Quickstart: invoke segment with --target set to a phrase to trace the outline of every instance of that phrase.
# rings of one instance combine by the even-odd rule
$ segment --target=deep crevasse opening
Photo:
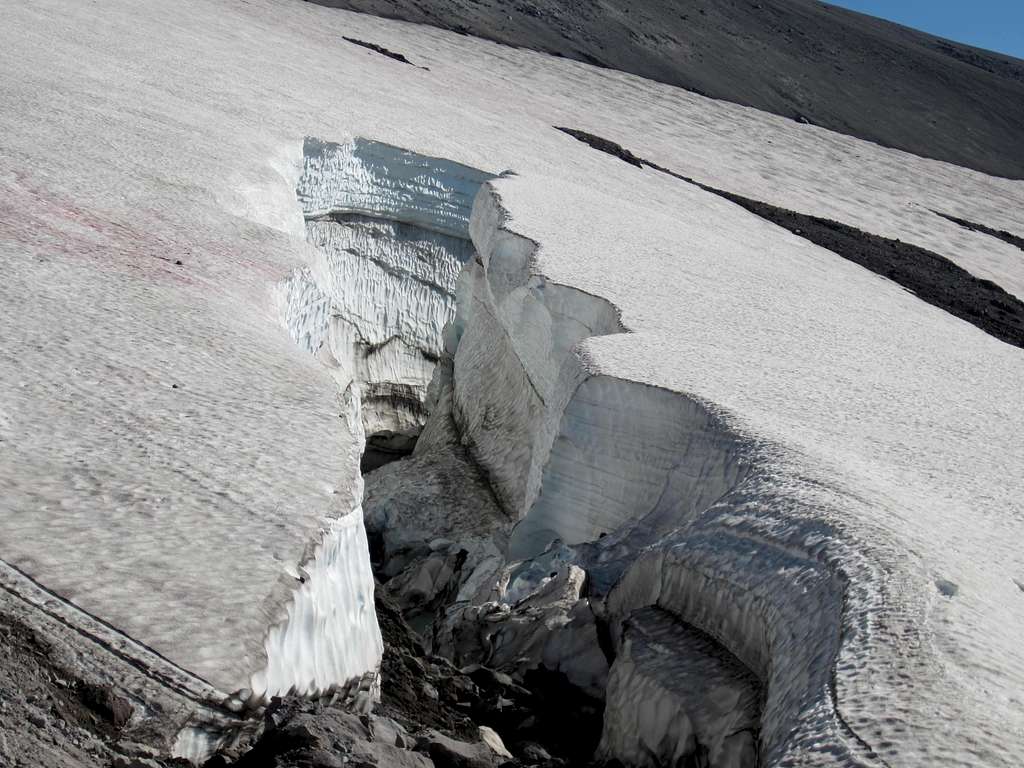
[[[467,232],[472,202],[481,183],[491,176],[475,169],[363,139],[334,144],[307,137],[303,146],[303,168],[296,190],[314,255],[310,264],[294,272],[280,287],[282,319],[294,340],[326,365],[339,385],[346,424],[365,460],[364,435],[401,455],[416,438],[426,418],[426,391],[443,346],[442,331],[455,315],[455,279],[475,252]],[[300,581],[283,621],[269,629],[265,642],[267,666],[252,677],[252,696],[264,699],[289,692],[311,695],[359,681],[378,667],[383,646],[374,610],[374,584],[361,502],[363,486],[356,470],[360,457],[348,457],[352,477],[350,513],[324,523],[323,537],[311,560],[295,576]]]
[[[836,720],[828,690],[829,659],[835,656],[840,585],[813,553],[801,555],[802,547],[734,535],[735,521],[745,514],[756,459],[749,445],[698,401],[685,395],[599,374],[587,362],[587,339],[625,331],[612,303],[533,272],[534,243],[510,230],[493,177],[457,164],[357,138],[343,145],[307,140],[299,193],[315,258],[283,286],[283,318],[296,341],[323,360],[355,407],[357,427],[384,441],[414,440],[425,421],[434,435],[455,429],[455,440],[433,438],[419,456],[466,447],[515,528],[504,549],[504,568],[484,542],[451,585],[433,585],[456,601],[434,632],[441,651],[453,657],[521,670],[524,649],[542,649],[532,668],[557,672],[586,693],[607,699],[601,754],[637,764],[720,755],[709,764],[746,766],[766,757],[782,758],[798,742],[853,756]],[[281,689],[292,677],[310,678],[296,690],[322,690],[359,666],[336,651],[342,637],[358,646],[360,633],[333,627],[320,613],[346,599],[323,598],[312,578],[297,592],[289,621],[268,634],[269,689]],[[727,701],[694,699],[675,687],[658,688],[659,669],[685,663],[697,681],[715,684]],[[451,499],[420,488],[420,499],[438,509],[407,522],[431,540],[420,551],[437,549],[431,526],[444,519]],[[775,573],[782,561],[808,574],[804,598],[792,599],[791,586]],[[800,619],[811,639],[798,654],[785,647],[783,624]],[[638,728],[627,712],[637,697],[663,702]],[[395,582],[418,585],[435,564],[420,568],[413,560]],[[369,561],[364,540],[354,537],[350,557]],[[313,577],[339,565],[328,558],[306,570]],[[691,730],[684,734],[670,713],[686,710]],[[309,626],[319,626],[325,643],[308,643]],[[368,516],[395,521],[389,512],[367,508]],[[428,403],[446,405],[430,423]],[[442,375],[426,390],[439,360]],[[448,556],[440,550],[427,556],[441,563]],[[813,675],[796,668],[811,662]]]

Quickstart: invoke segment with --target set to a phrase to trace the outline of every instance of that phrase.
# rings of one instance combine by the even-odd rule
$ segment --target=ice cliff
[[[295,339],[323,359],[343,390],[355,381],[359,388],[365,430],[370,439],[407,453],[425,420],[423,403],[434,365],[441,353],[442,330],[455,313],[455,279],[473,254],[468,228],[473,198],[487,174],[453,162],[423,156],[359,138],[339,145],[306,138],[302,172],[297,192],[306,223],[307,238],[317,254],[311,266],[294,274],[287,284],[284,298],[286,324]]]
[[[338,384],[347,430],[357,438],[348,458],[349,476],[358,478],[357,468],[364,441],[374,449],[409,453],[426,419],[425,401],[434,366],[443,351],[442,330],[455,316],[455,283],[461,269],[475,254],[467,232],[473,198],[487,174],[455,163],[423,156],[362,138],[339,144],[306,138],[296,194],[306,223],[306,237],[312,248],[312,263],[293,272],[279,289],[282,318],[294,341],[324,363]],[[373,584],[362,507],[362,481],[354,480],[351,514],[330,522],[309,565],[304,568],[286,620],[270,629],[266,642],[268,666],[253,678],[253,690],[261,698],[290,691],[315,694],[373,671],[380,662],[381,640],[373,608]]]

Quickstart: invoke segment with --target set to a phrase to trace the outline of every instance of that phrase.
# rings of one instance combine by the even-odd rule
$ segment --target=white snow
[[[655,603],[720,640],[768,686],[763,725],[768,764],[1018,766],[1024,757],[1024,625],[1024,506],[1024,355],[884,280],[685,183],[622,163],[550,128],[566,124],[612,139],[659,164],[709,184],[927,247],[1023,296],[1024,268],[1017,249],[937,218],[929,207],[1024,235],[1024,187],[623,75],[431,30],[281,0],[69,3],[4,3],[0,28],[0,307],[0,558],[226,692],[241,688],[268,663],[263,639],[296,599],[324,606],[289,574],[314,554],[322,519],[348,519],[359,480],[351,459],[361,444],[329,371],[282,330],[278,284],[298,268],[309,268],[291,314],[310,348],[324,339],[334,298],[297,226],[292,169],[306,135],[346,144],[361,137],[492,174],[512,168],[518,175],[488,182],[472,232],[482,260],[460,283],[474,314],[456,323],[455,395],[468,438],[518,517],[576,538],[649,513],[650,486],[637,493],[632,513],[607,502],[575,520],[545,495],[549,477],[577,478],[582,487],[551,485],[563,499],[625,498],[626,482],[601,467],[646,465],[697,517],[636,566],[611,601],[624,612]],[[622,393],[653,389],[666,394],[630,403],[643,416],[667,421],[683,410],[717,430],[687,443],[684,418],[620,463],[606,441],[631,432],[612,412]],[[437,221],[429,204],[395,195],[415,225],[464,238],[466,202],[462,181],[443,188],[460,202]],[[348,214],[379,219],[388,176],[377,174]],[[372,40],[429,67],[417,69],[344,42],[342,35]],[[598,429],[564,428],[587,404],[572,397],[585,379]],[[689,485],[649,458],[674,451],[691,471]],[[377,640],[350,632],[352,659],[366,665]],[[704,477],[732,491],[703,513]],[[558,469],[573,456],[606,458],[581,475]],[[741,446],[742,478],[714,446]],[[306,212],[336,206],[332,191]],[[690,406],[655,407],[673,393]],[[495,433],[530,442],[499,446]]]

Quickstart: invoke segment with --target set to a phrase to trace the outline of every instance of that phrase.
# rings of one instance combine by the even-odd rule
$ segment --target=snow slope
[[[922,245],[1024,297],[1021,251],[933,215],[932,209],[1024,234],[1024,185],[930,161],[616,73],[411,26],[289,2],[109,2],[100,7],[44,1],[27,5],[4,1],[0,31],[0,244],[5,264],[0,332],[0,559],[226,692],[245,687],[267,664],[266,636],[292,603],[298,565],[312,559],[322,529],[358,508],[361,426],[328,370],[291,338],[279,313],[280,284],[297,269],[317,264],[295,195],[305,136],[340,142],[362,137],[507,177],[486,183],[471,227],[483,271],[470,282],[482,300],[454,359],[464,434],[516,516],[584,539],[653,509],[594,508],[594,522],[565,517],[573,499],[609,500],[638,466],[686,502],[713,476],[729,496],[719,507],[694,504],[695,521],[652,560],[640,558],[612,602],[623,611],[654,604],[711,632],[767,684],[768,755],[778,764],[1018,765],[1024,755],[1024,662],[1019,643],[1023,602],[1023,354],[888,282],[690,185],[596,152],[550,127],[568,124],[620,142],[663,166],[720,188]],[[664,437],[637,436],[636,450],[617,452],[622,402],[664,426]],[[570,473],[564,503],[535,502],[572,453],[593,471]],[[737,447],[745,473],[711,462],[703,443]],[[343,35],[381,44],[430,69],[415,68],[342,41]],[[507,456],[493,428],[504,417],[506,434],[530,437],[526,454]],[[348,639],[360,667],[372,665],[374,637],[353,632]],[[566,420],[589,402],[594,423],[574,444]],[[458,357],[501,343],[501,368]],[[371,587],[364,567],[343,586],[357,594]],[[661,537],[678,517],[674,506],[649,529]],[[544,408],[531,407],[523,387],[536,383]],[[708,440],[686,441],[695,423]],[[675,484],[677,463],[692,485]]]
[[[429,25],[621,71],[787,117],[797,118],[838,132],[989,173],[1019,179],[1024,175],[1024,160],[1018,148],[1024,139],[1024,60],[982,50],[815,0],[763,0],[743,2],[628,0],[531,0],[512,4],[485,0],[469,3],[452,0],[314,0],[319,4]]]

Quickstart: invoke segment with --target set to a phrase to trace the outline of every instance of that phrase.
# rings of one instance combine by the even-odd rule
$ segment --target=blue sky
[[[946,38],[1024,58],[1024,0],[826,0],[832,4],[887,19]]]

